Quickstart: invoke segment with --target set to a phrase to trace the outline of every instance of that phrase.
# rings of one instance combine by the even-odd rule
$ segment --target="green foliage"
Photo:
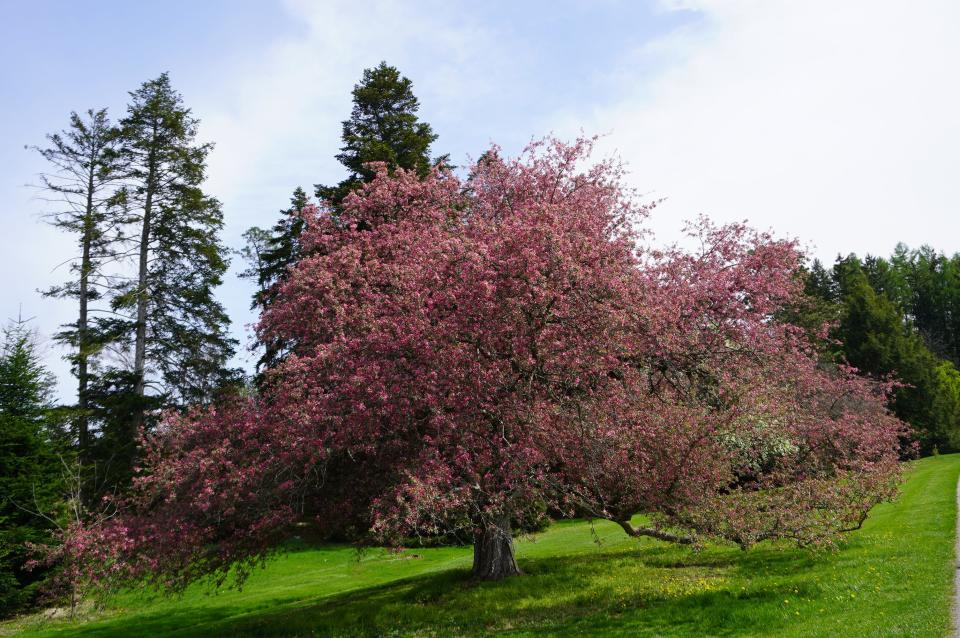
[[[248,251],[256,249],[256,253],[245,252],[244,256],[252,267],[246,272],[246,276],[255,278],[259,288],[258,296],[255,296],[252,307],[266,307],[275,295],[274,287],[285,275],[289,267],[297,261],[300,255],[299,238],[304,226],[304,221],[298,214],[308,203],[309,199],[306,193],[301,187],[297,187],[291,196],[290,207],[282,211],[280,219],[273,227],[272,234],[255,227],[247,231],[248,241]],[[257,243],[262,246],[258,249],[254,248]]]
[[[101,495],[127,484],[133,473],[132,469],[138,452],[136,422],[132,415],[144,413],[154,413],[164,407],[164,395],[139,395],[136,391],[136,376],[132,371],[117,367],[106,367],[92,382],[87,393],[91,413],[99,425],[97,436],[92,438],[81,472],[84,482],[83,491],[90,499],[89,506]]]
[[[49,400],[53,379],[42,366],[33,336],[22,323],[6,327],[0,357],[0,617],[22,610],[36,598],[38,585],[44,576],[42,570],[33,573],[24,568],[29,557],[26,542],[41,543],[50,540],[51,526],[39,513],[52,512],[60,495],[59,424]]]
[[[435,163],[447,163],[447,156],[431,161],[429,156],[430,146],[437,138],[429,124],[418,120],[419,101],[412,91],[412,82],[393,67],[382,61],[377,67],[364,70],[362,81],[353,88],[353,107],[350,119],[343,122],[341,151],[336,157],[349,171],[348,177],[335,186],[316,185],[316,193],[318,197],[329,202],[335,207],[353,190],[374,178],[375,172],[367,163],[384,162],[392,169],[398,167],[425,175]]]
[[[105,492],[125,483],[131,476],[138,432],[162,408],[210,402],[239,382],[240,372],[227,367],[237,343],[227,333],[229,318],[214,293],[228,267],[227,250],[218,237],[224,223],[219,202],[202,191],[210,145],[196,142],[198,122],[173,88],[166,73],[134,90],[124,118],[114,127],[103,110],[71,115],[67,130],[48,136],[48,148],[37,149],[51,166],[40,178],[54,208],[47,220],[76,239],[77,251],[70,259],[70,279],[45,293],[77,301],[77,318],[54,337],[67,348],[78,381],[76,405],[71,411],[87,506]]]
[[[110,123],[105,109],[87,111],[84,117],[72,112],[69,125],[64,131],[47,136],[49,147],[36,149],[48,163],[51,171],[41,175],[42,187],[55,209],[45,217],[49,223],[74,237],[77,250],[68,261],[70,276],[67,281],[44,292],[48,296],[77,300],[77,320],[64,326],[54,339],[69,348],[69,359],[78,382],[78,402],[74,420],[74,428],[80,453],[88,452],[91,435],[91,412],[88,397],[89,385],[96,379],[94,369],[98,356],[110,341],[96,317],[91,316],[90,304],[110,295],[117,284],[107,267],[119,258],[122,244],[122,215],[114,204],[115,187],[124,173],[118,150],[119,130]]]
[[[922,337],[927,347],[937,356],[952,361],[956,367],[960,364],[960,253],[949,257],[926,246],[913,250],[900,243],[890,259],[868,256],[863,260],[862,267],[874,289],[888,298],[900,309]]]
[[[135,361],[134,374],[146,377],[152,372],[156,376],[139,381],[143,385],[152,385],[155,393],[167,396],[173,403],[188,404],[210,401],[221,387],[234,381],[235,373],[226,367],[237,343],[226,333],[229,320],[223,307],[213,294],[228,266],[227,250],[218,237],[224,223],[220,203],[202,191],[207,157],[213,144],[196,144],[198,123],[165,73],[132,92],[126,116],[120,123],[121,139],[120,153],[124,160],[128,180],[122,196],[130,216],[128,222],[134,229],[140,261],[139,278],[128,283],[113,300],[114,309],[131,315],[125,327],[134,336],[137,359],[143,347],[143,361]]]
[[[945,441],[947,446],[932,444],[940,448],[956,450],[960,448],[960,373],[950,361],[943,361],[935,367],[934,378],[935,388],[931,406],[932,420],[938,427],[935,438],[936,441]]]
[[[938,355],[951,361],[956,366],[960,366],[960,254],[955,254],[951,257],[935,253],[929,246],[911,251],[901,244],[894,258],[894,264],[907,284],[903,302],[905,310],[912,319],[930,349]]]
[[[938,326],[939,342],[950,343],[955,334],[949,326],[950,311],[944,303],[938,305],[924,300],[946,296],[928,291],[946,289],[945,285],[927,286],[917,272],[929,272],[929,268],[919,265],[937,262],[938,258],[927,250],[911,252],[901,245],[891,260],[869,256],[862,260],[853,255],[838,260],[831,273],[816,261],[807,273],[806,290],[810,297],[808,306],[796,312],[801,317],[797,323],[808,328],[827,321],[835,323],[830,335],[840,342],[826,345],[828,357],[849,362],[863,373],[878,377],[893,377],[901,384],[894,392],[890,405],[896,415],[914,426],[923,453],[929,453],[935,448],[942,450],[960,450],[960,374],[952,361],[943,359],[926,336],[935,331],[928,326]],[[926,333],[919,328],[921,319],[928,328]]]
[[[251,636],[639,636],[673,638],[700,636],[803,638],[854,636],[940,638],[949,629],[954,572],[955,489],[960,468],[960,456],[946,455],[913,463],[898,501],[876,507],[862,529],[849,535],[839,551],[812,555],[792,547],[764,542],[748,552],[727,546],[707,545],[701,552],[648,539],[632,540],[610,522],[562,521],[539,536],[518,541],[517,554],[524,577],[480,584],[468,582],[469,548],[421,548],[399,553],[375,549],[360,553],[347,546],[296,546],[253,575],[243,588],[208,596],[209,587],[199,583],[174,600],[142,590],[116,595],[103,614],[84,624],[9,625],[27,636]]]
[[[923,345],[904,322],[902,314],[888,298],[876,292],[861,269],[844,262],[840,281],[842,308],[841,324],[838,331],[847,361],[864,371],[886,375],[896,370],[902,374],[909,373],[904,367],[913,367]]]
[[[802,328],[812,344],[816,345],[826,359],[836,359],[840,356],[834,344],[825,338],[825,330],[839,321],[842,311],[838,302],[839,294],[831,272],[825,269],[819,260],[815,260],[810,268],[801,270],[798,276],[802,278],[805,295],[798,295],[792,305],[782,310],[777,319]]]
[[[305,223],[299,212],[308,204],[308,196],[302,188],[297,187],[292,195],[289,208],[281,211],[280,218],[270,231],[257,227],[252,227],[244,233],[245,247],[239,252],[249,266],[240,276],[254,281],[258,285],[251,304],[252,309],[265,310],[272,302],[276,294],[277,285],[283,280],[290,267],[298,261],[300,254],[300,237]],[[257,367],[261,370],[270,368],[277,364],[287,350],[287,344],[273,342],[265,343],[265,351],[258,361]]]

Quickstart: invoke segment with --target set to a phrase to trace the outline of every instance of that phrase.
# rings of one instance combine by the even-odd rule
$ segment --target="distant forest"
[[[925,246],[914,250],[900,243],[889,258],[868,255],[862,258],[854,255],[839,258],[829,270],[819,261],[813,262],[807,274],[806,290],[812,300],[804,323],[810,327],[824,320],[834,324],[830,336],[843,345],[828,344],[835,359],[853,365],[863,374],[879,377],[891,376],[902,384],[894,393],[891,403],[893,413],[914,427],[921,454],[960,450],[960,281],[960,252],[949,256]]]

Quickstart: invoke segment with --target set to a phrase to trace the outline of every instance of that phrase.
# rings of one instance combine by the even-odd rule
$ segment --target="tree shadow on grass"
[[[51,635],[91,637],[132,636],[273,636],[490,635],[568,635],[572,630],[581,635],[694,636],[776,635],[775,628],[784,621],[783,614],[770,612],[799,583],[795,576],[815,566],[820,559],[805,552],[763,545],[745,553],[733,548],[713,547],[701,552],[652,541],[597,547],[597,551],[556,556],[520,557],[523,577],[496,583],[472,583],[466,569],[449,569],[338,593],[303,596],[303,589],[278,594],[273,600],[206,597],[199,600],[155,599],[141,612],[125,614],[84,625],[51,626]],[[816,596],[815,586],[799,578],[803,594]],[[746,588],[728,586],[731,579],[750,585]]]
[[[774,636],[780,622],[754,615],[750,608],[758,603],[772,603],[783,594],[773,591],[735,595],[727,591],[656,591],[619,593],[615,584],[598,586],[583,581],[582,572],[592,560],[555,559],[531,561],[547,565],[522,565],[528,574],[512,581],[496,583],[470,583],[467,572],[459,570],[332,597],[309,607],[265,615],[231,626],[233,636],[335,636],[349,637],[402,636],[460,636],[513,635],[546,636],[594,635],[613,636],[755,636],[768,631]]]
[[[521,559],[524,576],[499,582],[477,583],[470,581],[467,569],[452,569],[327,596],[280,601],[272,608],[255,610],[235,601],[219,606],[209,600],[202,606],[165,605],[165,609],[106,620],[94,625],[79,626],[58,635],[93,637],[134,636],[338,636],[351,637],[398,636],[568,635],[641,636],[741,636],[775,635],[786,620],[776,607],[784,591],[766,578],[789,575],[810,566],[813,559],[799,552],[773,550],[742,553],[737,550],[710,550],[700,553],[663,546],[640,545],[624,549],[565,556]],[[729,587],[729,578],[750,578],[756,575],[761,583],[744,591]]]

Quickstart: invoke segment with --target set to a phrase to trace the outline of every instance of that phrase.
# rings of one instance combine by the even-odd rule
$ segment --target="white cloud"
[[[209,191],[220,194],[233,205],[230,222],[238,227],[266,221],[255,213],[273,217],[294,186],[342,179],[343,170],[333,157],[340,144],[341,122],[350,115],[352,89],[364,70],[386,59],[415,81],[415,91],[425,108],[427,121],[462,116],[466,105],[481,95],[493,93],[500,85],[492,80],[509,67],[509,57],[492,32],[462,16],[456,18],[444,2],[411,4],[386,1],[359,3],[292,0],[286,6],[302,26],[300,33],[268,47],[258,62],[237,68],[223,78],[223,89],[201,96],[194,109],[203,116],[203,137],[217,141],[217,149],[211,157]],[[249,203],[252,197],[270,208],[259,211]]]
[[[295,186],[339,181],[343,170],[333,156],[340,143],[340,123],[350,112],[350,91],[364,69],[386,59],[413,80],[423,116],[439,134],[436,152],[452,152],[454,163],[480,154],[490,140],[514,151],[532,136],[554,130],[559,134],[608,133],[601,146],[618,150],[628,163],[634,185],[653,196],[669,198],[652,220],[660,238],[674,238],[682,220],[704,212],[719,220],[743,220],[815,243],[817,254],[831,261],[836,252],[888,253],[899,240],[952,252],[960,250],[960,86],[955,77],[960,54],[960,4],[954,2],[733,0],[663,0],[662,11],[688,11],[697,19],[642,23],[635,48],[612,65],[591,54],[592,70],[569,49],[604,38],[609,21],[593,20],[580,3],[577,22],[548,19],[572,7],[547,5],[526,12],[480,11],[467,3],[430,0],[424,2],[287,0],[291,29],[280,39],[238,43],[228,62],[198,59],[195,74],[184,68],[173,74],[175,84],[187,79],[186,102],[202,120],[201,136],[216,141],[206,190],[223,200],[226,222],[224,242],[236,248],[245,227],[271,225]],[[41,209],[26,190],[5,188],[4,220],[13,225],[0,244],[8,271],[3,290],[7,316],[21,299],[47,336],[73,315],[72,305],[38,299],[33,290],[58,280],[49,271],[71,240],[26,218],[21,211]],[[251,287],[230,274],[219,291],[241,339],[254,317],[248,310]],[[66,365],[50,354],[65,397],[73,386]],[[596,14],[630,9],[630,3],[589,4]],[[655,26],[684,23],[653,42],[648,39]],[[35,157],[19,171],[28,175],[43,168]],[[624,41],[609,46],[604,59],[614,58]]]
[[[619,102],[597,108],[587,115],[568,112],[558,117],[558,130],[610,132],[602,146],[617,150],[628,163],[636,186],[668,199],[654,220],[660,235],[673,236],[679,220],[703,213],[720,220],[748,219],[755,225],[815,243],[815,253],[830,260],[839,252],[888,254],[899,240],[914,246],[925,243],[949,252],[960,250],[960,83],[956,82],[956,66],[960,58],[960,4],[953,2],[827,2],[690,0],[665,4],[665,10],[695,10],[701,19],[637,50],[613,75],[632,89]],[[653,63],[667,66],[651,80],[648,70]]]
[[[374,2],[317,2],[290,0],[285,6],[301,27],[297,33],[265,47],[258,59],[238,58],[235,68],[224,70],[219,88],[212,87],[188,101],[202,119],[201,136],[216,141],[216,150],[210,155],[208,190],[223,201],[226,224],[224,239],[228,245],[239,246],[241,232],[252,225],[268,227],[274,223],[295,186],[303,186],[310,194],[314,183],[335,183],[343,178],[344,168],[333,158],[340,145],[341,122],[350,115],[352,89],[364,70],[386,59],[414,81],[414,89],[423,106],[422,115],[445,140],[444,122],[457,122],[457,126],[469,127],[465,114],[471,112],[471,103],[496,95],[513,74],[515,57],[494,31],[470,19],[469,14],[440,1],[412,4],[385,0]],[[255,316],[248,310],[251,286],[229,275],[219,293],[234,323],[233,333],[245,343]],[[234,273],[243,267],[235,263]]]

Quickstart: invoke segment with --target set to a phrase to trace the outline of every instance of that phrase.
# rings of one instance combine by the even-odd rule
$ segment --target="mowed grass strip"
[[[960,469],[960,455],[944,455],[911,463],[898,501],[877,507],[862,530],[848,535],[840,551],[812,554],[784,545],[764,543],[748,552],[725,546],[711,546],[699,552],[654,541],[629,539],[613,524],[566,521],[553,525],[546,533],[518,542],[519,562],[526,575],[505,582],[476,584],[469,581],[470,548],[417,549],[398,554],[379,550],[361,553],[344,546],[305,549],[280,556],[250,578],[242,590],[213,593],[200,584],[175,598],[135,592],[115,597],[100,617],[80,623],[26,619],[4,625],[1,631],[31,636],[125,637],[132,636],[521,636],[757,636],[802,637],[876,636],[943,637],[949,630],[954,571],[955,490]]]

